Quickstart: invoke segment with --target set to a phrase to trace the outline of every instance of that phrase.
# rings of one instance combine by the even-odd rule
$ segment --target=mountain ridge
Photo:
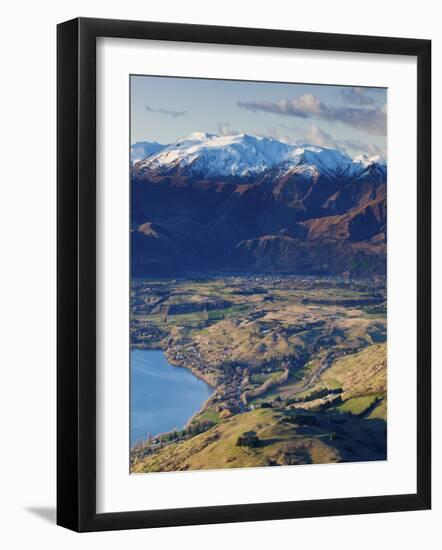
[[[131,167],[132,211],[131,215],[132,271],[134,276],[178,275],[190,270],[196,271],[232,269],[271,271],[276,269],[289,272],[360,276],[386,276],[386,199],[387,165],[382,159],[363,157],[353,159],[341,151],[314,146],[286,144],[269,138],[244,134],[225,136],[196,132],[155,152]]]
[[[246,134],[235,134],[224,136],[202,132],[194,132],[149,154],[143,159],[135,162],[134,168],[140,175],[144,172],[153,172],[164,174],[179,169],[181,173],[191,175],[202,175],[207,178],[220,177],[238,177],[256,176],[277,168],[280,176],[293,170],[318,171],[333,176],[347,176],[356,177],[372,166],[377,165],[380,171],[387,165],[383,159],[361,155],[353,159],[343,151],[309,144],[290,144],[271,138]]]

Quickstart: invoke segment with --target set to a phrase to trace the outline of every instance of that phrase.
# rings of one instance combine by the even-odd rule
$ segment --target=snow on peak
[[[152,142],[148,141],[140,141],[131,145],[131,162],[134,163],[138,162],[160,151],[165,146],[160,144],[155,141]]]
[[[365,168],[373,164],[377,164],[386,166],[386,159],[378,155],[369,156],[364,154],[360,154],[353,159],[353,162],[359,164]]]
[[[183,139],[190,141],[201,141],[209,139],[215,137],[215,134],[211,134],[207,132],[194,131],[185,138]]]
[[[325,173],[329,175],[343,175],[349,171],[353,161],[349,156],[341,151],[312,145],[295,145],[288,157],[295,168],[308,167],[314,167],[318,172]]]
[[[200,132],[195,132],[180,139],[166,147],[157,154],[150,156],[137,166],[142,169],[147,168],[154,170],[167,170],[175,168],[185,168],[191,173],[202,174],[207,177],[222,176],[246,176],[261,173],[284,161],[285,158],[291,149],[288,145],[272,139],[244,134],[222,136]]]
[[[365,170],[372,161],[371,159],[361,160],[353,159],[341,151],[312,145],[301,145],[284,143],[267,137],[245,134],[220,135],[203,132],[194,132],[169,144],[136,164],[138,169],[166,172],[176,169],[184,170],[189,173],[205,177],[244,177],[257,175],[278,167],[281,174],[293,171],[314,171],[334,176],[354,174],[358,170]]]

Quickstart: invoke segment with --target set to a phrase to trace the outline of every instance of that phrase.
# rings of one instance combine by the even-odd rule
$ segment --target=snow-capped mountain
[[[165,147],[165,146],[156,142],[142,141],[141,142],[137,142],[131,145],[131,162],[134,163],[138,162],[148,157],[157,153]]]
[[[148,157],[137,165],[138,169],[164,172],[179,168],[193,174],[202,174],[207,177],[224,176],[247,176],[264,172],[276,165],[282,163],[290,152],[292,148],[276,140],[241,134],[230,136],[221,136],[200,132],[194,132],[188,136],[178,140],[166,147],[158,153]]]
[[[222,177],[251,177],[276,169],[279,176],[293,171],[312,174],[319,173],[332,177],[347,176],[357,177],[373,165],[383,163],[377,158],[360,157],[353,159],[342,151],[305,144],[288,144],[269,138],[245,134],[221,136],[204,132],[194,132],[153,153],[149,153],[144,159],[136,163],[136,170],[140,173],[151,172],[166,174],[176,171],[190,175],[201,176],[205,178]]]
[[[158,150],[133,165],[131,175],[131,221],[132,272],[137,276],[168,275],[175,276],[188,271],[220,270],[271,271],[278,270],[298,273],[349,274],[357,277],[384,276],[386,263],[386,202],[387,164],[379,158],[360,157],[353,159],[342,151],[305,144],[290,144],[264,137],[241,134],[225,136],[196,132]]]

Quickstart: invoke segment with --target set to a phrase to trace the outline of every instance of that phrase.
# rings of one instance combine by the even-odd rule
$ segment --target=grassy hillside
[[[356,416],[339,413],[331,414],[312,413],[282,409],[257,409],[228,419],[204,433],[190,439],[169,445],[153,455],[138,458],[131,467],[133,473],[187,470],[216,469],[230,467],[244,467],[273,466],[299,464],[316,464],[368,459],[372,460],[385,458],[385,446],[380,442],[385,434],[385,423],[380,419],[364,420]],[[255,447],[237,446],[239,438],[249,432],[255,432],[259,441]]]
[[[361,415],[369,412],[371,418],[381,418],[386,420],[387,409],[386,404],[387,381],[386,350],[386,343],[369,346],[358,353],[342,357],[335,361],[331,367],[325,371],[318,382],[308,392],[312,392],[324,388],[333,389],[337,387],[342,388],[341,396],[343,403],[337,408],[341,411]]]

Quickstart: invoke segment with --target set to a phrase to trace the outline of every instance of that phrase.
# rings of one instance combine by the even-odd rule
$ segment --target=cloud
[[[157,111],[160,113],[171,116],[176,117],[182,116],[186,114],[186,111],[180,111],[168,110],[161,108]]]
[[[387,152],[385,147],[382,147],[372,143],[368,143],[358,140],[348,139],[350,140],[338,140],[337,143],[338,147],[354,155],[363,153],[370,157],[373,156],[379,156],[386,159]]]
[[[186,111],[180,111],[170,110],[162,108],[156,109],[153,108],[148,105],[145,105],[145,107],[146,111],[154,113],[158,113],[171,116],[173,117],[177,117],[182,116],[186,114]]]
[[[265,111],[283,115],[298,116],[298,117],[307,118],[313,115],[320,115],[321,103],[317,97],[312,94],[304,94],[304,95],[288,99],[282,99],[275,102],[262,101],[254,102],[247,102],[239,101],[237,105],[254,112],[261,111]]]
[[[340,122],[344,124],[364,131],[370,134],[377,135],[386,135],[386,106],[381,108],[377,107],[346,107],[325,106],[323,113],[320,115],[326,120]]]
[[[307,143],[323,147],[330,148],[337,148],[337,143],[333,139],[331,135],[315,125],[311,125],[304,134],[303,139]]]
[[[262,136],[268,138],[277,140],[281,142],[290,144],[294,142],[293,136],[289,133],[280,130],[285,126],[283,125],[277,125],[279,126],[274,126],[267,129],[267,131],[262,134]]]
[[[386,135],[386,105],[382,108],[371,105],[361,106],[337,106],[325,104],[317,97],[312,94],[303,94],[303,95],[287,99],[282,99],[275,102],[264,101],[246,102],[242,101],[238,102],[238,106],[256,112],[260,111],[303,118],[316,118],[334,122],[339,122],[348,126],[362,130],[370,134],[379,135]]]
[[[368,143],[357,139],[335,139],[328,133],[317,126],[311,125],[305,132],[302,139],[307,143],[327,148],[333,148],[342,150],[351,156],[362,154],[369,156],[378,156],[386,158],[386,148],[372,143]]]
[[[218,134],[223,136],[228,135],[232,135],[240,133],[239,130],[232,128],[231,123],[229,122],[219,122],[216,127],[216,130]]]
[[[316,125],[310,125],[307,129],[296,126],[292,126],[281,124],[276,127],[273,127],[268,130],[267,135],[287,143],[293,143],[295,142],[303,144],[315,145],[327,148],[338,149],[348,154],[353,157],[362,154],[369,156],[379,156],[386,159],[386,148],[375,144],[356,139],[335,139],[332,135]]]
[[[323,147],[339,149],[353,156],[358,155],[362,153],[370,157],[373,156],[380,156],[386,159],[386,148],[372,143],[368,143],[357,139],[335,139],[329,134],[316,126],[310,126],[305,133],[303,137],[306,143]]]
[[[345,87],[341,89],[341,93],[345,101],[350,104],[363,106],[374,105],[374,99],[368,96],[365,88],[359,87]]]

